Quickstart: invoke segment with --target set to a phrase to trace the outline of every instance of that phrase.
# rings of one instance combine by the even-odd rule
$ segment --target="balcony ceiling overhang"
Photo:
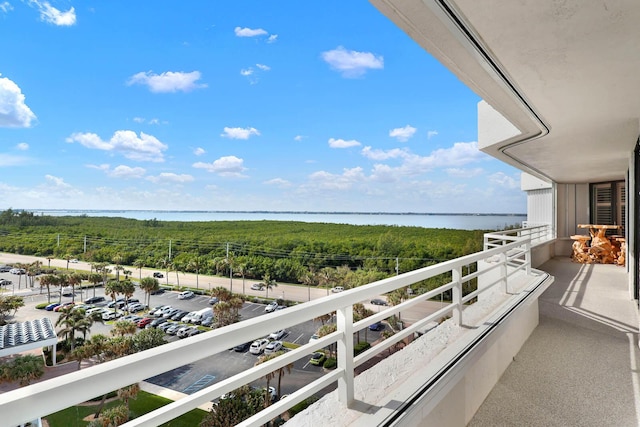
[[[483,151],[534,175],[558,182],[595,182],[624,178],[629,164],[629,157],[638,137],[640,109],[640,3],[636,0],[595,1],[573,0],[531,0],[511,1],[489,0],[369,0],[381,11],[517,128],[519,135],[483,146]]]

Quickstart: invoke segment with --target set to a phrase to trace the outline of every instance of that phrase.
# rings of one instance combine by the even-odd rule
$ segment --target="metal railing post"
[[[452,282],[454,285],[452,288],[452,302],[454,306],[452,313],[453,318],[455,323],[460,326],[463,324],[462,319],[462,306],[461,302],[462,296],[461,271],[461,267],[457,267],[452,270]]]
[[[353,316],[352,305],[336,310],[336,322],[337,330],[342,332],[342,338],[337,341],[337,363],[338,369],[342,370],[343,374],[338,380],[338,397],[340,402],[348,406],[354,401],[354,387],[353,328]]]
[[[525,245],[525,273],[528,275],[532,274],[531,273],[531,263],[532,259],[531,254],[531,241],[528,241]]]
[[[509,290],[508,291],[507,269],[507,253],[503,251],[500,255],[500,274],[501,280],[503,283],[504,290],[505,294],[508,294]]]

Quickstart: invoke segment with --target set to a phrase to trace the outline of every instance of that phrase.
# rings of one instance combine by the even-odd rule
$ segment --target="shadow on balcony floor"
[[[638,312],[629,294],[625,268],[612,265],[588,265],[572,263],[568,258],[557,258],[549,261],[539,268],[555,276],[555,282],[539,299],[540,323],[471,421],[469,427],[500,426],[630,426],[640,426],[640,361],[638,351]]]

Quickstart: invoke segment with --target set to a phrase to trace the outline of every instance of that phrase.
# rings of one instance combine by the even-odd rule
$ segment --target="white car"
[[[145,306],[143,304],[139,303],[132,303],[128,305],[128,311],[132,313],[143,311],[145,308]]]
[[[111,320],[116,319],[122,316],[122,313],[119,311],[113,311],[111,310],[102,314],[102,319],[105,320]]]
[[[191,291],[182,291],[184,292],[180,292],[178,296],[178,299],[188,299],[193,297],[196,295]]]
[[[268,313],[275,311],[278,307],[278,303],[275,301],[274,301],[270,303],[265,307],[264,311]]]
[[[72,259],[68,261],[71,263],[77,263],[80,261],[77,259]]]
[[[264,338],[263,339],[259,339],[254,341],[251,345],[249,349],[250,353],[253,354],[257,355],[261,354],[269,343],[270,342],[268,339]]]
[[[282,350],[283,344],[281,341],[272,341],[265,347],[264,352],[266,354],[270,354],[275,353],[281,350]]]
[[[344,287],[340,286],[336,286],[331,289],[331,292],[336,293],[338,293],[344,291]]]
[[[251,285],[251,289],[254,290],[262,290],[264,289],[264,285],[261,283],[255,283]]]
[[[287,332],[283,329],[282,329],[271,333],[268,338],[271,340],[279,340],[285,336]]]

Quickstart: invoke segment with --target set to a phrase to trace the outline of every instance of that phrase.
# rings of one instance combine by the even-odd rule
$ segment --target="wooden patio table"
[[[616,261],[617,255],[611,242],[606,235],[607,230],[618,230],[622,227],[619,225],[608,225],[586,224],[579,224],[577,228],[588,228],[591,236],[591,246],[589,250],[589,253],[594,262],[609,263],[615,263]]]

